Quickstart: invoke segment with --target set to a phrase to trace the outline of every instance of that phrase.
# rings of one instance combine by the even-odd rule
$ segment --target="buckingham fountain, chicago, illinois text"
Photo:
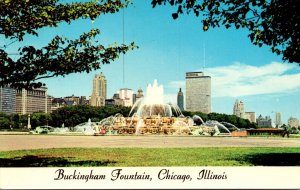
[[[152,173],[150,174],[145,171],[137,171],[128,173],[128,171],[121,169],[112,169],[110,174],[104,174],[99,172],[92,169],[88,172],[82,172],[76,169],[71,172],[64,169],[56,169],[55,174],[54,180],[84,180],[86,183],[90,180],[103,180],[118,181],[135,180],[152,181],[153,177],[160,181],[181,181],[182,183],[188,181],[192,181],[193,179],[200,180],[227,180],[227,175],[225,171],[221,173],[215,172],[210,169],[200,169],[197,175],[194,176],[190,174],[184,173],[176,173],[170,169],[163,168],[158,171],[156,175]]]

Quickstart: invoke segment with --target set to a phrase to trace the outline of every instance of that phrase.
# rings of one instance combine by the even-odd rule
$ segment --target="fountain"
[[[88,118],[88,122],[82,123],[74,127],[74,132],[78,132],[82,133],[86,135],[91,135],[95,133],[96,132],[94,128],[95,128],[94,125],[95,127],[95,123],[92,123],[90,118],[89,120]]]
[[[55,128],[48,126],[41,126],[30,132],[32,134],[52,134],[75,135],[194,135],[201,136],[199,135],[212,136],[230,136],[232,131],[240,130],[237,127],[229,123],[210,120],[205,122],[203,120],[200,116],[196,115],[189,117],[184,116],[178,106],[173,104],[164,102],[164,90],[162,85],[158,85],[157,80],[154,80],[153,84],[148,84],[145,97],[138,100],[133,106],[127,118],[120,113],[108,117],[98,122],[92,122],[91,119],[72,128],[65,127],[63,123],[61,128]]]
[[[124,134],[129,135],[133,134],[138,135],[206,135],[212,136],[219,135],[230,135],[231,131],[221,123],[214,121],[208,121],[204,122],[202,118],[196,115],[192,117],[184,117],[178,106],[173,104],[164,102],[164,94],[162,85],[159,85],[155,79],[153,85],[149,84],[147,87],[146,93],[144,98],[138,100],[133,106],[128,117],[118,114],[111,116],[100,121],[99,125],[95,127],[95,135],[101,134],[102,135],[107,135]]]
[[[154,80],[154,81],[153,85],[150,84],[147,86],[146,95],[144,98],[138,100],[133,106],[129,114],[130,116],[133,111],[136,111],[135,116],[142,117],[160,116],[165,117],[171,117],[172,115],[172,108],[173,108],[178,111],[178,107],[173,106],[172,104],[168,104],[164,103],[164,98],[163,94],[164,94],[162,85],[158,85],[157,80]]]
[[[193,118],[184,116],[178,106],[173,104],[164,102],[164,93],[162,85],[159,85],[155,79],[153,85],[149,84],[146,91],[145,97],[138,100],[133,106],[127,118],[120,114],[113,115],[104,119],[99,122],[92,122],[91,119],[72,128],[64,127],[63,123],[61,128],[55,128],[47,126],[42,126],[31,132],[33,134],[53,134],[76,135],[187,135],[224,136],[230,136],[232,131],[240,130],[237,127],[229,123],[210,120],[205,122],[203,120],[200,116],[194,114]]]
[[[94,129],[98,128],[95,126],[98,126],[98,123],[94,122],[91,122],[91,119],[88,119],[88,121],[75,126],[74,128],[69,128],[64,126],[64,124],[59,128],[60,127],[54,128],[52,128],[54,129],[47,132],[48,134],[65,135],[95,135],[93,134],[97,131]]]

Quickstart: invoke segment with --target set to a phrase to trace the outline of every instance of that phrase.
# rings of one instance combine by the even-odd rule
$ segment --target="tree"
[[[20,118],[19,114],[11,114],[10,119],[13,124],[14,129],[15,128],[19,128],[20,127],[19,122]]]
[[[214,112],[207,114],[200,112],[196,112],[182,111],[183,115],[187,116],[192,117],[195,115],[197,115],[201,117],[204,122],[208,121],[209,120],[215,120],[219,122],[226,122],[234,125],[239,128],[257,128],[256,124],[255,123],[251,123],[248,119],[244,119],[236,116],[234,115],[229,115],[221,113],[216,113]],[[202,123],[198,123],[196,124],[200,124]]]
[[[12,123],[9,118],[9,115],[0,112],[0,129],[9,129],[11,127]]]
[[[75,106],[68,106],[60,108],[56,110],[51,113],[51,120],[49,120],[49,125],[55,127],[60,127],[64,123],[66,127],[73,127],[81,123],[86,122],[90,119],[94,122],[100,121],[103,119],[116,114],[119,113],[127,117],[131,109],[130,107],[116,106],[111,106],[95,107],[87,105],[77,105]]]
[[[230,0],[152,0],[152,6],[154,7],[158,5],[167,4],[177,7],[177,11],[172,14],[173,19],[177,19],[180,14],[189,13],[194,13],[197,17],[201,17],[204,31],[206,31],[210,28],[219,27],[222,25],[226,28],[235,27],[236,29],[245,28],[249,30],[249,37],[252,43],[260,47],[264,44],[271,47],[272,52],[282,56],[283,60],[300,64],[300,15],[299,10],[300,4],[299,0]]]
[[[51,115],[49,113],[37,112],[35,113],[33,113],[31,117],[31,126],[32,128],[36,128],[37,126],[41,126],[48,125],[48,122],[51,121]]]
[[[93,39],[100,34],[100,29],[94,29],[81,35],[78,39],[71,40],[61,36],[56,36],[44,47],[39,49],[31,46],[20,47],[18,51],[19,56],[16,60],[10,57],[10,54],[5,50],[7,46],[13,43],[21,42],[28,34],[38,36],[38,29],[49,27],[57,27],[59,23],[65,22],[70,23],[75,20],[80,19],[89,19],[94,20],[102,14],[111,13],[115,13],[129,4],[128,0],[123,3],[119,0],[101,0],[85,2],[63,3],[58,0],[0,0],[0,35],[11,42],[8,44],[0,44],[0,86],[9,86],[19,88],[26,88],[39,87],[43,85],[39,80],[40,79],[58,76],[65,76],[71,73],[84,72],[89,72],[100,68],[101,64],[108,64],[118,58],[121,53],[125,53],[129,50],[138,47],[133,43],[126,45],[110,45],[106,47]]]

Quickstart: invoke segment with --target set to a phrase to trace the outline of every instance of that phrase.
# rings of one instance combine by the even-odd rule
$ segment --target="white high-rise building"
[[[107,81],[104,75],[102,74],[103,73],[95,75],[95,76],[93,80],[93,91],[91,97],[90,104],[93,106],[105,106],[105,102],[107,95]]]
[[[275,125],[276,127],[280,127],[282,125],[281,114],[280,112],[275,112]]]
[[[186,75],[186,111],[190,111],[194,112],[199,111],[205,113],[210,113],[211,111],[211,77],[209,76],[205,76],[203,72],[187,72]]]
[[[119,98],[123,101],[123,105],[127,107],[129,107],[133,106],[133,94],[134,94],[132,89],[125,88],[121,88],[123,89],[120,89],[119,94]]]

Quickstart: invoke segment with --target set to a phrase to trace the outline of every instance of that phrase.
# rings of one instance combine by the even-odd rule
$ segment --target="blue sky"
[[[44,80],[48,88],[49,94],[56,97],[68,96],[73,94],[79,96],[90,96],[92,91],[92,80],[95,74],[103,72],[108,82],[108,97],[112,96],[117,90],[123,87],[131,88],[136,92],[140,87],[145,91],[147,85],[157,79],[159,84],[164,84],[165,99],[170,102],[175,102],[177,93],[180,86],[185,93],[185,72],[196,71],[202,71],[206,74],[212,76],[212,108],[213,112],[232,114],[233,105],[236,99],[240,99],[245,103],[246,111],[255,111],[258,117],[259,113],[264,116],[269,115],[274,119],[274,112],[279,111],[282,115],[284,124],[290,116],[300,118],[300,100],[299,96],[300,90],[300,67],[295,64],[282,63],[281,57],[271,53],[268,47],[264,46],[260,48],[251,44],[246,30],[224,29],[225,28],[209,29],[207,33],[202,31],[202,24],[199,18],[192,15],[182,15],[176,20],[172,19],[171,14],[175,8],[162,6],[153,9],[149,1],[134,0],[132,5],[125,9],[125,26],[124,31],[125,43],[135,42],[140,48],[129,52],[125,56],[125,82],[123,82],[123,69],[122,58],[109,65],[103,65],[101,69],[90,73],[71,74],[65,77],[59,77]],[[69,25],[65,23],[60,24],[58,28],[48,28],[39,30],[39,37],[26,35],[24,42],[10,46],[8,51],[15,52],[19,45],[33,44],[39,47],[45,46],[55,35],[63,35],[72,39],[93,28],[101,29],[100,41],[104,44],[122,43],[123,30],[122,11],[116,14],[101,16],[93,22],[89,20],[79,20]]]

